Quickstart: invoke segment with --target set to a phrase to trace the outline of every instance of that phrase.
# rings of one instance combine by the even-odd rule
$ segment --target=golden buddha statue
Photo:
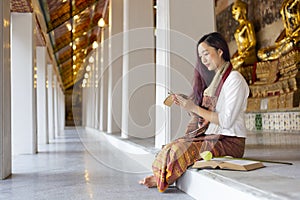
[[[300,25],[300,0],[284,0],[280,11],[284,25],[285,30],[284,31],[279,37],[279,41],[275,41],[275,45],[269,47],[263,48],[258,51],[258,57],[263,61],[276,59],[285,54],[291,51],[291,50],[299,45],[299,41],[300,37],[299,33]]]
[[[255,46],[256,48],[256,39],[254,27],[253,25],[247,18],[248,7],[246,3],[240,0],[236,0],[233,5],[232,8],[232,14],[234,19],[239,22],[239,26],[237,28],[234,34],[238,49],[237,48],[237,53],[235,53],[231,59],[232,66],[236,69],[238,69],[241,65],[246,64],[246,65],[255,63],[257,60]]]

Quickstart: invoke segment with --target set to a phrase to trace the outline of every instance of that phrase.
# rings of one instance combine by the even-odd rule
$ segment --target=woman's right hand
[[[178,99],[177,99],[175,94],[172,94],[172,98],[175,104],[178,105],[179,105],[179,103]]]
[[[172,94],[172,96],[173,100],[176,105],[180,105],[179,99],[175,96],[183,97],[184,99],[188,99],[188,96],[187,96],[183,94]]]
[[[194,111],[196,106],[192,99],[189,99],[186,95],[180,94],[175,94],[175,97],[174,102],[178,105],[179,105],[188,112],[192,112]]]

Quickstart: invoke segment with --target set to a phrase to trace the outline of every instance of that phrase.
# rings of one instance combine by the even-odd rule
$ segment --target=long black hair
[[[227,42],[221,34],[217,32],[213,32],[203,36],[198,42],[196,48],[197,59],[197,63],[194,71],[194,75],[193,92],[192,96],[194,100],[197,105],[201,105],[202,103],[203,94],[204,90],[208,87],[212,80],[215,74],[215,72],[213,71],[209,71],[207,67],[204,66],[198,53],[198,46],[203,42],[210,46],[215,48],[217,50],[219,49],[223,51],[223,52],[222,56],[225,61],[230,61],[230,53]]]

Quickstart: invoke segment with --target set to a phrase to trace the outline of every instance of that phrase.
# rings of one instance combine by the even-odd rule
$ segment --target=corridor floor
[[[159,193],[155,187],[150,189],[138,184],[138,181],[151,172],[129,157],[122,153],[120,149],[113,147],[100,137],[90,136],[85,130],[66,129],[62,135],[58,137],[49,144],[39,146],[39,153],[34,155],[18,155],[13,158],[13,171],[11,176],[7,179],[0,181],[0,199],[11,199],[15,200],[36,199],[41,200],[45,199],[68,200],[76,200],[95,199],[106,200],[120,199],[124,200],[141,199],[157,199],[188,200],[193,199],[175,187],[171,187],[164,193]]]

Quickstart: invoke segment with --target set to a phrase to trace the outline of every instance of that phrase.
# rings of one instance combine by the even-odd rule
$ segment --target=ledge
[[[212,195],[216,199],[232,199],[234,196],[241,200],[259,200],[263,199],[270,200],[292,200],[300,199],[300,193],[299,189],[300,181],[300,154],[298,154],[300,146],[285,149],[273,147],[272,148],[264,146],[252,146],[246,148],[245,157],[250,157],[254,159],[259,159],[292,162],[294,165],[288,165],[268,163],[263,164],[267,167],[247,172],[232,171],[230,170],[211,170],[207,169],[201,170],[189,169],[177,182],[178,188],[189,194],[191,196],[196,199],[211,199]]]
[[[262,130],[260,131],[248,131],[247,134],[246,145],[255,145],[253,146],[259,145],[263,145],[268,147],[271,148],[271,146],[284,147],[290,148],[288,147],[293,146],[300,146],[300,132],[299,130],[291,131],[286,131],[266,130]]]
[[[263,113],[267,113],[282,112],[300,112],[300,107],[296,107],[292,108],[282,108],[267,110],[262,110],[246,111],[245,114]]]
[[[300,145],[293,145],[282,148],[281,146],[273,145],[246,145],[245,157],[253,159],[292,162],[294,165],[288,165],[268,163],[263,164],[267,167],[251,171],[245,172],[227,170],[209,169],[200,170],[192,169],[188,169],[176,183],[176,187],[183,191],[195,199],[229,199],[250,200],[293,200],[300,199],[300,193],[299,189],[300,181]],[[102,135],[109,141],[116,144],[120,149],[130,149],[136,153],[140,151],[143,155],[143,166],[150,170],[155,153],[159,150],[146,147],[138,144],[137,141],[132,141],[98,131],[95,131],[97,136]],[[91,131],[94,130],[87,128]]]

